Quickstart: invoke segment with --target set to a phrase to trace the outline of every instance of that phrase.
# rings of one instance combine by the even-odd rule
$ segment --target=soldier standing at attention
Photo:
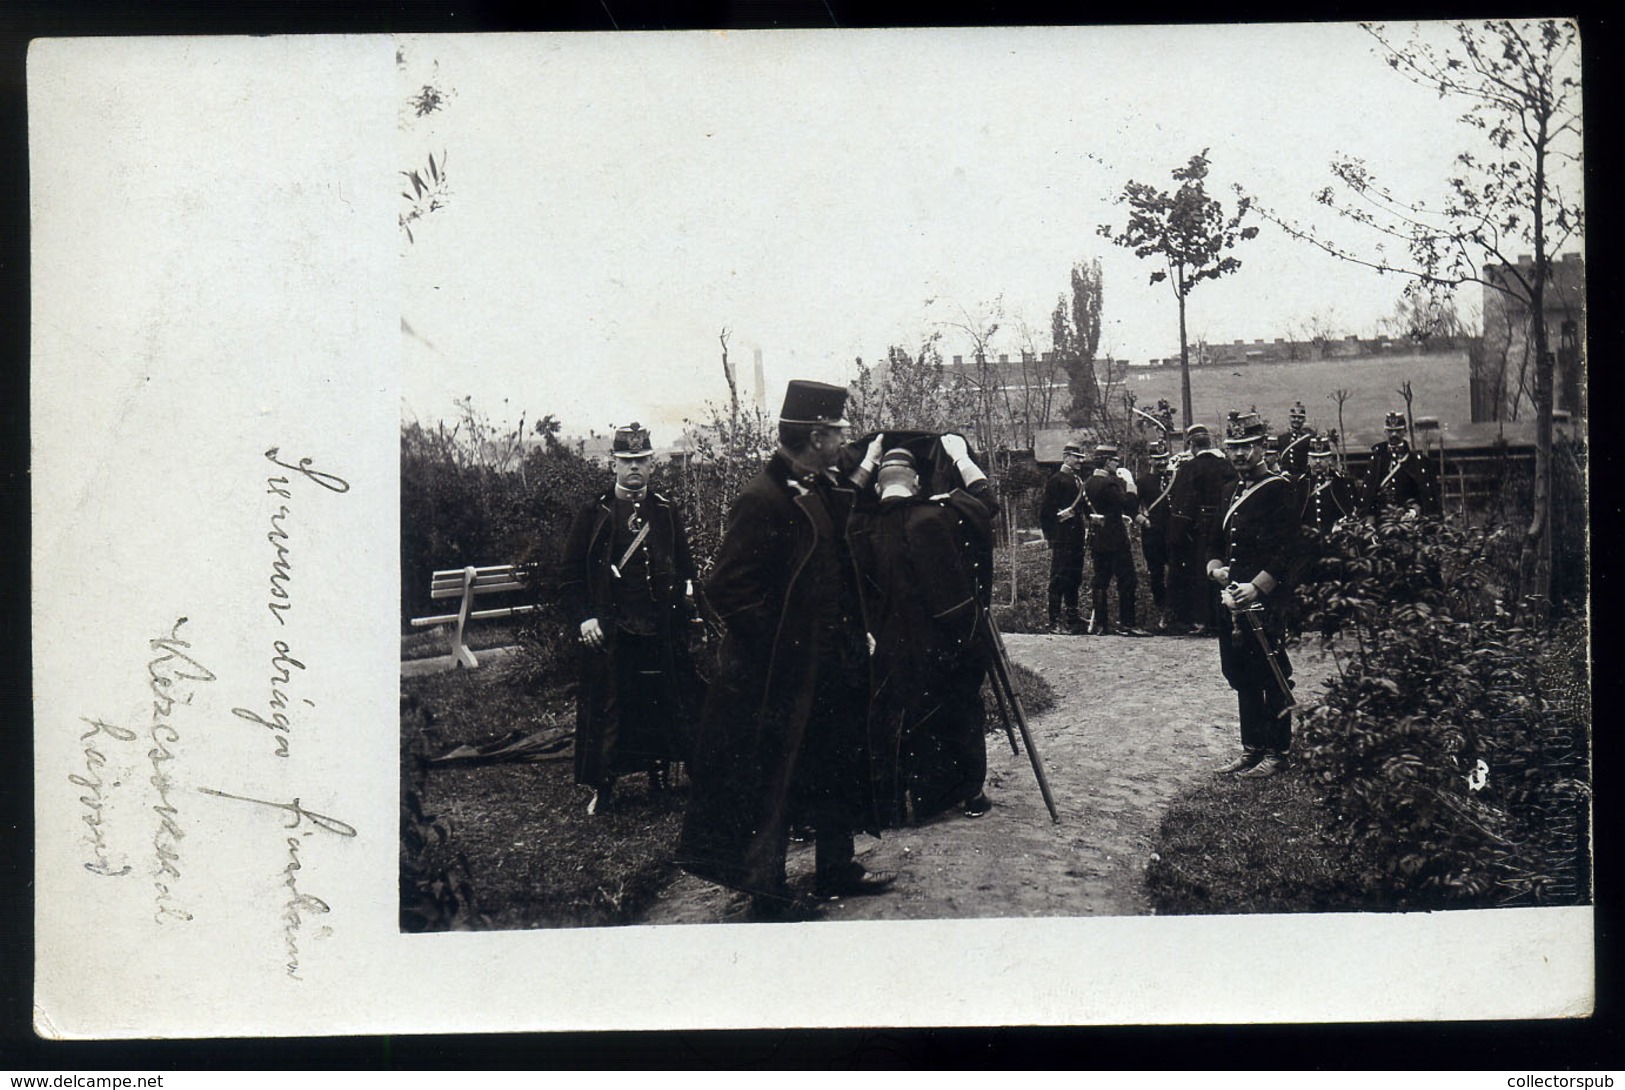
[[[1077,443],[1067,443],[1063,450],[1062,465],[1046,484],[1040,506],[1040,525],[1051,552],[1051,564],[1048,591],[1048,620],[1052,631],[1061,632],[1078,629],[1082,623],[1077,599],[1082,584],[1086,514],[1082,509],[1083,491],[1079,470],[1083,462],[1082,448]],[[1061,625],[1064,606],[1066,627]]]
[[[1358,500],[1353,482],[1338,470],[1328,439],[1318,437],[1310,440],[1308,454],[1308,488],[1301,512],[1301,523],[1305,529],[1322,536],[1341,519],[1356,514]]]
[[[1279,472],[1296,482],[1301,482],[1308,473],[1310,443],[1317,435],[1315,430],[1306,426],[1306,410],[1302,402],[1298,400],[1289,412],[1289,430],[1277,437]]]
[[[815,846],[815,893],[822,898],[877,893],[890,886],[896,875],[868,872],[854,858],[854,832],[880,828],[872,793],[868,726],[870,661],[858,576],[847,532],[856,492],[836,469],[845,439],[845,388],[796,379],[789,384],[779,420],[779,448],[734,502],[706,589],[726,631],[694,747],[691,793],[676,856],[677,864],[700,878],[749,893],[751,916],[760,920],[809,918],[816,907],[788,887],[786,867],[790,825],[812,827]],[[876,437],[859,475],[866,482],[884,437]]]
[[[1166,597],[1166,583],[1168,563],[1167,533],[1171,508],[1170,495],[1174,472],[1169,449],[1163,441],[1152,441],[1149,450],[1150,468],[1139,476],[1137,483],[1142,515],[1148,520],[1142,525],[1142,550],[1148,573],[1148,582],[1158,615],[1156,632],[1167,631],[1169,622]]]
[[[1215,771],[1259,779],[1287,769],[1291,727],[1289,694],[1277,679],[1270,658],[1285,680],[1292,672],[1283,647],[1285,616],[1291,593],[1287,575],[1295,559],[1298,524],[1291,482],[1267,471],[1263,463],[1264,424],[1255,413],[1248,413],[1234,420],[1224,443],[1239,477],[1227,495],[1227,506],[1207,566],[1208,578],[1222,591],[1221,600],[1227,615],[1216,627],[1222,672],[1237,694],[1243,754]],[[1255,620],[1260,624],[1273,653],[1267,653],[1252,628]]]
[[[1106,635],[1112,632],[1109,609],[1109,585],[1116,579],[1119,602],[1119,623],[1116,632],[1124,636],[1145,636],[1135,625],[1137,575],[1135,571],[1128,527],[1133,520],[1147,521],[1145,516],[1137,514],[1138,499],[1132,476],[1122,469],[1118,447],[1111,443],[1101,443],[1094,448],[1095,469],[1083,484],[1090,522],[1089,545],[1093,560],[1091,634]]]
[[[702,685],[690,662],[683,636],[686,610],[696,572],[679,507],[647,486],[653,458],[649,433],[637,422],[616,430],[612,450],[616,480],[613,488],[578,510],[563,550],[559,597],[577,627],[582,650],[580,683],[577,691],[576,782],[595,789],[587,813],[600,815],[611,807],[618,777],[647,772],[651,793],[665,789],[668,764],[685,759],[692,718],[698,711]]]
[[[1361,504],[1362,514],[1372,514],[1384,508],[1398,509],[1407,519],[1423,515],[1436,516],[1441,513],[1437,481],[1430,465],[1413,451],[1405,438],[1406,418],[1402,413],[1390,411],[1385,418],[1386,441],[1372,447],[1366,474]]]
[[[1195,423],[1186,431],[1188,458],[1177,467],[1169,501],[1171,509],[1168,530],[1170,569],[1168,596],[1170,611],[1179,630],[1203,636],[1209,635],[1218,603],[1205,575],[1210,542],[1216,537],[1225,489],[1236,479],[1236,471],[1214,446],[1207,426]]]

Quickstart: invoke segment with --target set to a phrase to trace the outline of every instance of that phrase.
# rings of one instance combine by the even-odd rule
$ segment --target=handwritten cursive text
[[[174,782],[165,766],[176,758],[172,747],[179,744],[181,736],[171,721],[176,704],[190,704],[195,690],[184,682],[212,682],[216,676],[186,652],[192,645],[179,634],[188,618],[180,617],[167,635],[148,641],[156,657],[148,662],[149,688],[153,698],[152,715],[147,737],[153,746],[147,751],[152,773],[149,781],[158,793],[158,802],[153,808],[159,819],[152,840],[156,863],[154,872],[155,918],[158,922],[192,920],[192,915],[178,904],[171,884],[181,878],[179,844],[185,834],[179,822],[179,811],[169,799]]]
[[[69,782],[86,791],[78,800],[86,812],[80,816],[89,831],[85,839],[94,858],[84,863],[85,869],[92,873],[109,877],[119,877],[129,874],[132,868],[127,864],[115,868],[109,860],[103,826],[104,782],[100,772],[108,760],[94,742],[102,736],[121,742],[130,742],[138,739],[135,731],[104,722],[80,717],[91,729],[79,736],[84,762],[85,774],[73,773],[68,776]],[[119,787],[120,783],[115,780],[108,789]]]
[[[299,980],[300,956],[299,939],[306,915],[325,915],[332,910],[323,898],[302,892],[299,887],[298,874],[303,868],[300,857],[302,838],[311,837],[317,829],[344,837],[355,837],[358,831],[347,822],[306,809],[298,798],[286,803],[273,802],[209,788],[198,788],[203,794],[238,801],[282,812],[285,816],[284,830],[298,829],[307,820],[312,827],[303,831],[301,837],[285,836],[287,860],[283,869],[283,883],[288,892],[282,912],[285,971],[289,977]],[[320,938],[331,934],[331,928],[323,927],[316,934]]]
[[[284,502],[270,516],[270,529],[266,536],[273,550],[267,606],[280,625],[286,625],[284,614],[292,610],[293,603],[289,589],[293,571],[288,542],[290,537],[285,524],[291,515],[291,508]],[[312,459],[302,457],[296,466],[278,460],[279,448],[273,447],[265,452],[265,457],[275,465],[288,470],[330,491],[341,493],[349,491],[349,483],[336,475],[311,468]],[[267,493],[290,501],[294,495],[288,486],[292,484],[292,478],[282,475],[267,477]]]

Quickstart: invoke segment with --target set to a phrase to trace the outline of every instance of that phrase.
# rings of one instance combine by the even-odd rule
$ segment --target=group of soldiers
[[[671,764],[685,762],[691,788],[676,859],[690,873],[747,894],[750,919],[809,919],[822,899],[883,892],[896,875],[868,871],[854,857],[854,835],[956,811],[974,819],[988,812],[982,680],[987,668],[993,522],[997,510],[988,481],[958,434],[895,433],[848,442],[844,387],[799,380],[791,382],[779,417],[779,447],[733,503],[715,560],[701,588],[677,506],[647,486],[651,455],[648,432],[636,424],[617,430],[613,445],[616,485],[579,512],[563,551],[560,598],[579,631],[583,666],[578,695],[576,781],[594,789],[588,813],[601,814],[613,807],[618,780],[646,774],[651,793],[665,789]],[[697,609],[722,632],[709,684],[700,681],[679,626]],[[787,879],[788,845],[794,833],[815,845],[812,890],[793,890]]]
[[[732,504],[720,546],[702,590],[678,506],[649,487],[652,453],[648,431],[635,424],[617,430],[613,444],[616,484],[579,511],[563,551],[559,598],[576,626],[582,657],[575,764],[577,782],[592,788],[591,815],[613,808],[618,780],[646,775],[650,793],[666,790],[672,764],[685,763],[691,787],[675,861],[697,877],[746,893],[750,919],[811,919],[821,899],[883,892],[896,875],[868,870],[854,858],[854,836],[958,810],[969,818],[988,813],[982,681],[997,651],[989,611],[996,500],[961,436],[893,431],[848,442],[845,388],[798,379],[789,384],[778,425],[778,448]],[[1206,426],[1187,427],[1181,456],[1154,443],[1148,470],[1137,477],[1123,466],[1117,445],[1067,446],[1062,467],[1044,490],[1040,520],[1052,550],[1049,621],[1075,630],[1136,636],[1136,569],[1130,549],[1137,526],[1162,632],[1206,632],[1217,639],[1222,672],[1238,696],[1242,753],[1217,771],[1255,778],[1284,770],[1290,745],[1291,665],[1283,648],[1302,531],[1388,503],[1412,514],[1437,513],[1437,493],[1429,465],[1406,444],[1404,416],[1392,413],[1359,487],[1338,471],[1329,441],[1308,428],[1300,402],[1287,433],[1271,437],[1257,412],[1231,412],[1220,449]],[[691,660],[685,628],[703,613],[722,635],[708,684]],[[815,845],[812,889],[794,890],[787,879],[788,845],[795,834]],[[1086,627],[1077,607],[1086,547],[1093,562],[1091,618]],[[1117,582],[1118,622],[1112,625],[1107,594]]]
[[[1076,442],[1065,445],[1060,469],[1048,480],[1039,504],[1039,523],[1051,551],[1047,620],[1052,631],[1141,636],[1151,634],[1137,626],[1137,574],[1133,560],[1131,527],[1139,527],[1140,546],[1152,595],[1156,634],[1208,636],[1214,627],[1206,589],[1206,563],[1219,531],[1226,495],[1237,484],[1237,470],[1215,444],[1208,426],[1196,423],[1182,432],[1186,450],[1174,455],[1166,440],[1176,437],[1166,401],[1160,414],[1142,414],[1160,425],[1163,437],[1148,444],[1148,468],[1136,475],[1123,466],[1119,447],[1110,441],[1097,444],[1090,455]],[[1290,410],[1288,431],[1262,437],[1261,454],[1263,468],[1286,479],[1293,486],[1293,504],[1300,525],[1324,534],[1341,518],[1364,515],[1388,505],[1415,515],[1439,513],[1437,472],[1407,443],[1405,415],[1390,411],[1385,420],[1386,441],[1373,447],[1364,476],[1356,482],[1339,465],[1331,439],[1309,428],[1301,401]],[[1082,616],[1079,601],[1087,555],[1092,565],[1090,614]],[[1114,581],[1118,591],[1118,621],[1111,621],[1109,590]],[[1243,414],[1230,412],[1227,436]]]

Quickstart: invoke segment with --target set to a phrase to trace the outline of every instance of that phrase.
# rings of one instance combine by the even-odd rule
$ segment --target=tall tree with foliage
[[[1063,360],[1067,372],[1070,398],[1067,419],[1071,427],[1082,427],[1098,423],[1102,400],[1094,364],[1098,352],[1103,308],[1103,279],[1100,263],[1098,257],[1087,263],[1074,264],[1070,273],[1070,301],[1065,294],[1059,298],[1052,316],[1052,339],[1057,358]]]
[[[1186,318],[1186,298],[1199,283],[1236,272],[1242,262],[1228,253],[1238,242],[1256,237],[1259,228],[1240,224],[1252,205],[1251,197],[1239,196],[1234,214],[1226,218],[1221,202],[1207,194],[1204,184],[1209,172],[1208,148],[1171,173],[1178,187],[1173,193],[1130,180],[1116,201],[1129,206],[1129,219],[1121,231],[1102,224],[1098,232],[1115,244],[1132,250],[1137,257],[1154,259],[1163,265],[1150,275],[1150,284],[1168,282],[1178,302],[1180,335],[1182,414],[1186,422],[1193,420]]]
[[[1346,261],[1410,277],[1409,290],[1420,295],[1475,284],[1500,293],[1529,319],[1534,373],[1535,459],[1532,512],[1520,551],[1520,598],[1538,614],[1548,610],[1552,581],[1552,412],[1555,363],[1543,317],[1552,278],[1551,255],[1571,239],[1583,237],[1584,210],[1578,186],[1584,161],[1577,28],[1569,21],[1450,23],[1447,44],[1435,44],[1418,26],[1402,42],[1381,25],[1363,24],[1383,62],[1404,78],[1466,108],[1458,120],[1473,133],[1474,146],[1459,153],[1443,204],[1437,208],[1391,193],[1361,159],[1345,159],[1331,164],[1338,185],[1321,189],[1316,200],[1371,232],[1377,241],[1363,250],[1332,242],[1322,233],[1260,210],[1290,234]],[[1515,258],[1528,248],[1534,262],[1523,266]]]

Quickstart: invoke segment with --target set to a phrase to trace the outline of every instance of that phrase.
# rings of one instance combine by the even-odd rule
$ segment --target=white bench
[[[477,610],[471,608],[477,596],[522,590],[527,586],[513,564],[434,571],[431,583],[431,600],[459,598],[461,603],[456,613],[412,619],[410,623],[415,627],[455,624],[451,642],[451,653],[454,665],[477,669],[478,661],[465,641],[467,621],[504,618],[533,611],[536,606],[525,604]]]

